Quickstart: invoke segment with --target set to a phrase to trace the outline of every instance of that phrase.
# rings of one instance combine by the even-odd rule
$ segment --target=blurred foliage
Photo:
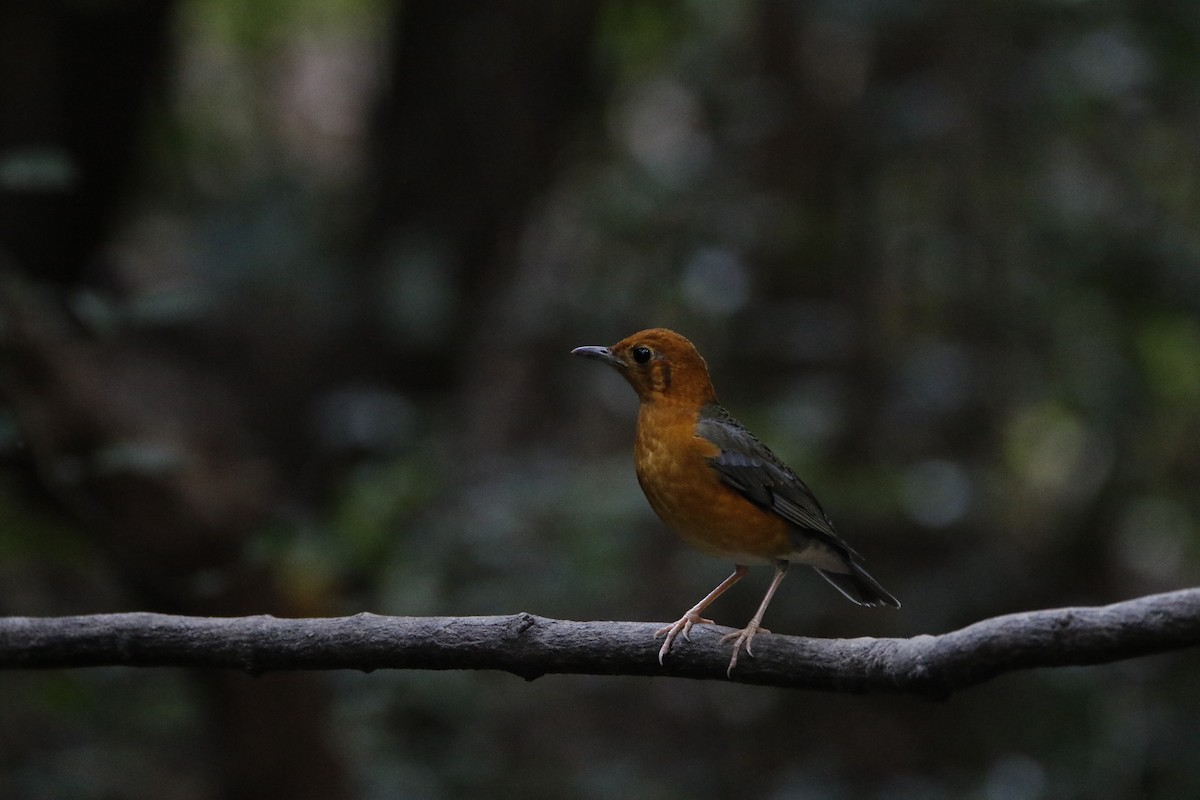
[[[444,73],[422,75],[423,96],[392,68],[422,49],[409,35],[436,3],[203,0],[173,5],[167,80],[145,121],[128,189],[89,273],[61,294],[80,326],[104,343],[129,343],[218,377],[239,401],[280,489],[235,560],[269,573],[289,613],[498,614],[523,610],[561,618],[674,619],[729,569],[681,548],[645,507],[630,465],[635,399],[614,375],[566,355],[577,344],[608,344],[643,326],[666,325],[692,336],[708,359],[723,401],[801,473],[878,578],[905,603],[895,615],[853,608],[800,571],[784,584],[767,621],[776,632],[828,636],[917,636],[1019,609],[1106,602],[1196,584],[1200,568],[1200,178],[1200,6],[1163,0],[1024,0],[1014,3],[648,2],[445,8]],[[439,797],[1120,798],[1200,796],[1200,683],[1193,653],[1008,677],[936,706],[904,698],[830,696],[673,681],[409,673],[331,676],[324,731],[354,797]],[[104,672],[6,676],[0,683],[0,797],[203,797],[221,793],[211,765],[223,735],[204,694],[180,674]],[[94,542],[26,468],[0,474],[0,606],[5,614],[57,614],[144,607],[120,557]],[[492,186],[496,141],[547,122],[530,96],[568,95],[555,149],[532,145],[499,175],[533,176],[525,186]],[[72,173],[53,144],[0,152],[0,184],[18,193]],[[520,58],[566,37],[587,30],[581,73],[521,72]],[[718,622],[741,625],[755,609],[767,576],[754,575],[714,609]],[[0,420],[6,464],[27,462],[31,446],[12,411]],[[207,568],[178,579],[198,596],[216,595],[228,576]],[[423,166],[436,165],[447,184],[410,198]],[[147,454],[142,442],[117,438],[104,453]],[[395,135],[431,126],[427,152]]]

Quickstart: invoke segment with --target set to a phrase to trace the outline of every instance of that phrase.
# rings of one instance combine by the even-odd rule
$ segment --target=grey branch
[[[53,618],[0,617],[0,669],[40,669],[109,666],[237,669],[256,674],[274,671],[348,669],[504,670],[530,680],[549,674],[640,675],[725,680],[730,648],[718,642],[724,627],[705,625],[694,628],[691,642],[679,640],[662,667],[658,662],[654,623],[557,621],[526,613],[481,617],[390,617],[365,613],[341,618],[284,619],[267,616],[228,618],[185,617],[148,613],[123,613]],[[1065,608],[1012,614],[988,619],[949,633],[909,638],[818,639],[762,633],[754,642],[754,657],[740,660],[731,680],[751,684],[860,693],[889,692],[941,697],[1008,672],[1034,668],[1105,663],[1200,645],[1200,588],[1138,598],[1104,607]]]

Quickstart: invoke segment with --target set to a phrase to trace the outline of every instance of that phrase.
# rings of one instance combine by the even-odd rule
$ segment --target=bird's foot
[[[769,630],[756,624],[752,621],[746,628],[724,635],[721,639],[722,644],[734,639],[732,656],[727,671],[727,677],[732,677],[732,672],[737,664],[740,652],[744,647],[747,657],[754,658],[751,647],[753,639],[757,633],[769,633]]]
[[[682,634],[685,640],[690,641],[690,629],[697,624],[713,624],[713,620],[701,617],[698,612],[691,610],[675,622],[656,631],[655,638],[666,636],[665,640],[658,654],[658,659],[661,665],[677,637]]]

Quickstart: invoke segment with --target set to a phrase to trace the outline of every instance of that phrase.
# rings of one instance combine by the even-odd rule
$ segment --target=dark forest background
[[[636,400],[614,374],[567,354],[657,324],[685,332],[707,357],[723,402],[798,470],[904,610],[856,609],[805,570],[788,577],[765,620],[775,632],[835,637],[934,634],[1007,611],[1115,601],[1197,583],[1200,564],[1200,5],[1166,0],[773,2],[318,0],[9,0],[0,12],[0,615],[43,615],[142,610],[208,615],[501,614],[523,610],[568,619],[673,620],[729,571],[728,566],[688,551],[655,520],[636,486],[630,456]],[[1010,675],[941,703],[669,680],[422,673],[249,675],[115,669],[0,675],[0,798],[821,798],[1172,798],[1200,796],[1200,669],[1183,653],[1104,667]],[[742,626],[768,580],[762,570],[713,607],[719,623]]]

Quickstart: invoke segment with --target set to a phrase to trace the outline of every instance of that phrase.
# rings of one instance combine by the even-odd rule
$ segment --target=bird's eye
[[[652,355],[652,351],[648,347],[642,346],[635,346],[631,351],[634,361],[639,364],[646,364],[650,359]]]

